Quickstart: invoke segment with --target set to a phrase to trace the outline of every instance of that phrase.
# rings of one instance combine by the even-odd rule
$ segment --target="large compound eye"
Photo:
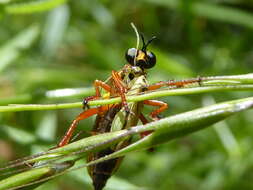
[[[125,57],[128,63],[132,65],[134,65],[134,61],[137,51],[137,49],[135,48],[131,48],[127,50],[125,54]]]
[[[144,66],[145,69],[148,69],[154,67],[156,63],[156,57],[154,53],[147,51],[146,54],[147,58],[146,56],[147,61],[146,59],[146,64]]]

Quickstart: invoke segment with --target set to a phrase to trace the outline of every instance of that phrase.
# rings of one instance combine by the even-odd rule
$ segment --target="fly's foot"
[[[83,108],[82,106],[83,110],[90,109],[90,106],[88,105],[89,101],[91,101],[97,99],[97,97],[95,96],[91,96],[84,98],[82,104],[83,104]]]
[[[90,108],[88,104],[88,102],[87,98],[84,98],[82,103],[83,107],[82,107],[84,111],[87,107],[88,110]]]
[[[200,76],[197,77],[197,81],[200,87],[201,85],[202,87],[202,77]]]
[[[150,115],[150,117],[153,121],[157,121],[163,118],[161,115]]]

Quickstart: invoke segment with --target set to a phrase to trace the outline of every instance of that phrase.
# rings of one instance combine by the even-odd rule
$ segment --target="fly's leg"
[[[154,120],[159,120],[158,114],[164,111],[168,108],[168,104],[164,102],[156,100],[144,100],[143,103],[147,105],[154,106],[158,106],[160,107],[156,109],[150,113],[150,117]]]
[[[72,122],[69,128],[62,139],[61,140],[58,144],[57,147],[61,147],[69,143],[70,140],[73,134],[73,133],[77,126],[79,122],[80,121],[89,117],[93,115],[98,114],[99,111],[98,108],[91,108],[93,109],[89,109],[84,111],[78,115],[76,119]]]
[[[181,87],[182,87],[189,84],[198,83],[200,86],[201,84],[202,78],[200,77],[197,78],[185,80],[184,80],[174,81],[176,80],[163,81],[150,85],[146,88],[149,90],[155,90],[164,86]]]
[[[104,82],[99,80],[95,80],[94,82],[95,92],[96,93],[94,96],[90,96],[84,99],[83,102],[83,109],[84,109],[88,108],[89,109],[82,112],[82,113],[78,115],[76,119],[74,120],[69,128],[60,142],[61,143],[58,143],[57,147],[61,147],[69,143],[69,141],[70,141],[74,131],[76,128],[78,123],[82,120],[92,116],[93,115],[103,113],[105,110],[106,112],[107,107],[103,106],[101,106],[97,108],[89,108],[88,103],[89,101],[97,99],[101,97],[100,91],[99,88],[100,87],[109,92],[111,92],[111,87],[107,84]]]
[[[130,110],[127,103],[126,98],[127,89],[124,85],[120,76],[118,72],[114,71],[112,71],[112,78],[118,92],[121,98],[122,102],[122,104],[127,114],[127,116],[130,112]]]
[[[154,106],[158,106],[160,107],[154,110],[150,113],[150,117],[154,120],[159,120],[158,114],[162,112],[168,108],[168,104],[161,101],[153,100],[145,100],[142,102],[146,105]],[[139,117],[139,118],[144,125],[148,123],[149,123],[149,122],[142,113],[141,113]],[[148,135],[152,133],[154,131],[145,131],[140,134],[141,136],[141,138],[143,138]],[[149,151],[153,151],[153,148],[152,148],[150,149],[149,150]]]
[[[144,125],[148,123],[149,123],[149,122],[143,114],[141,113],[139,116],[139,118],[143,124]]]
[[[84,98],[82,103],[83,107],[82,106],[83,110],[85,110],[87,109],[85,108],[90,109],[90,106],[88,104],[89,101],[96,100],[98,98],[95,94],[94,96],[89,96],[85,98]]]
[[[83,109],[89,108],[88,102],[92,100],[95,100],[101,97],[101,95],[99,87],[103,88],[105,90],[110,93],[111,91],[111,87],[107,84],[104,82],[99,80],[95,80],[93,85],[95,89],[95,94],[94,96],[90,96],[83,99]]]
[[[96,96],[97,97],[101,97],[100,91],[99,88],[100,87],[107,91],[107,92],[111,92],[111,87],[107,84],[104,82],[99,80],[95,80],[94,83],[95,90]]]
[[[80,121],[87,118],[99,113],[101,110],[102,108],[102,111],[106,111],[107,107],[103,106],[102,106],[98,108],[92,108],[84,111],[78,115],[76,119],[72,122],[69,128],[61,140],[58,144],[57,147],[61,147],[69,143],[69,141],[70,141],[74,131],[76,128],[79,122]]]
[[[144,125],[148,123],[150,122],[146,119],[148,118],[144,118],[146,117],[141,113],[139,116],[139,118],[143,124]],[[152,133],[152,131],[147,131],[143,132],[140,134],[141,138],[143,138],[148,135]]]
[[[162,112],[168,108],[168,104],[161,101],[153,100],[147,100],[143,101],[144,104],[152,106],[160,106],[158,107],[160,108],[156,109],[150,113],[150,117],[154,120],[159,120],[158,114]],[[139,117],[139,118],[144,125],[148,123],[149,123],[149,122],[142,113],[141,113]],[[142,133],[141,132],[141,136],[142,138],[150,134],[151,133],[153,132],[151,131],[146,131]]]
[[[142,113],[139,115],[139,118],[143,124],[144,125],[148,123],[149,123],[149,122]],[[145,138],[143,137],[147,136],[153,132],[152,130],[148,131],[147,131],[140,133],[141,138]],[[152,147],[148,149],[149,152],[153,152],[154,150],[154,148]]]
[[[199,83],[197,84],[201,85],[202,78],[200,77],[192,79],[176,81],[174,80],[166,81],[162,81],[148,86],[147,88],[148,92],[150,90],[155,90],[160,88],[164,86],[178,87],[182,87],[188,84]],[[155,100],[144,100],[143,103],[147,105],[154,106],[158,106],[160,107],[156,109],[150,113],[150,117],[154,120],[159,120],[159,116],[158,118],[159,113],[163,112],[164,111],[168,108],[168,104],[164,102]],[[142,113],[139,118],[145,126],[145,124],[149,122],[148,121],[144,116]],[[141,134],[141,137],[144,137],[150,134],[153,131],[148,131]]]

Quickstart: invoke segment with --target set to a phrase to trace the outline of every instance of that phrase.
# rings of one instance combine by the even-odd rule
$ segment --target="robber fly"
[[[143,35],[140,35],[143,43],[142,48],[131,48],[126,51],[125,57],[128,63],[119,71],[112,71],[111,76],[104,82],[99,80],[95,80],[94,84],[96,95],[84,99],[83,103],[85,109],[87,106],[89,101],[101,98],[108,98],[118,96],[120,96],[122,100],[120,104],[107,105],[94,108],[89,108],[81,113],[72,123],[65,135],[57,146],[61,147],[69,143],[74,131],[77,126],[78,122],[91,116],[96,114],[97,115],[95,123],[91,132],[93,134],[98,134],[129,128],[137,125],[139,120],[144,124],[148,123],[148,121],[142,113],[143,105],[155,106],[159,107],[149,114],[153,121],[159,119],[158,115],[169,107],[166,103],[155,100],[148,100],[137,102],[127,103],[126,96],[142,93],[146,91],[158,89],[163,86],[170,86],[181,87],[187,84],[192,83],[199,82],[199,79],[188,80],[184,81],[173,81],[161,82],[151,85],[149,85],[146,78],[147,74],[147,70],[153,68],[156,63],[156,57],[154,53],[147,50],[148,45],[156,38],[152,37],[149,41],[145,42]],[[88,167],[88,171],[93,181],[94,190],[102,190],[108,179],[117,169],[122,159],[122,157],[110,160]],[[92,161],[112,153],[126,146],[130,143],[130,139],[128,139],[114,146],[95,153],[90,153],[88,156],[88,161]],[[107,92],[105,95],[101,96],[100,87]],[[137,39],[139,39],[139,35],[136,29]],[[140,134],[143,136],[147,135],[148,133]],[[118,122],[119,119],[124,121],[123,122]],[[124,117],[121,116],[123,113]]]

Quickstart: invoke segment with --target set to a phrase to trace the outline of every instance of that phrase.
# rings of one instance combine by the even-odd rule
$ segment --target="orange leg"
[[[121,77],[118,72],[114,71],[112,71],[112,79],[116,89],[112,89],[112,87],[105,83],[105,82],[97,80],[95,80],[94,85],[96,94],[97,95],[88,97],[83,100],[83,107],[86,108],[89,100],[94,100],[101,97],[100,91],[99,88],[100,87],[107,91],[111,93],[115,90],[120,96],[122,100],[122,104],[127,112],[129,112],[129,109],[127,103],[125,94],[127,91],[127,90],[122,81]]]
[[[107,107],[108,106],[102,106],[98,108],[93,108],[86,110],[79,114],[77,118],[73,121],[67,132],[65,134],[61,141],[58,143],[57,147],[61,147],[69,143],[70,140],[72,136],[75,129],[76,129],[77,125],[79,122],[80,121],[87,118],[99,113],[102,109],[102,111],[106,111]]]
[[[100,87],[107,91],[107,92],[111,92],[111,87],[107,84],[104,82],[99,80],[95,80],[94,83],[95,90],[96,94],[97,97],[101,97],[100,90],[99,92],[99,87]]]
[[[149,122],[142,113],[141,113],[139,117],[139,118],[144,125],[148,123],[149,123]],[[147,131],[143,132],[140,134],[141,138],[145,138],[143,137],[147,136],[153,132],[152,129],[151,131]],[[149,152],[153,152],[154,150],[154,148],[152,147],[148,149]]]
[[[142,113],[139,115],[139,118],[143,124],[144,125],[148,123],[149,123],[149,122]]]
[[[149,123],[149,122],[142,113],[141,113],[139,117],[139,118],[144,125],[148,123]],[[143,132],[140,134],[141,138],[143,138],[148,135],[152,133],[152,131],[147,131]]]
[[[82,107],[84,111],[86,108],[90,109],[89,104],[88,106],[88,102],[94,100],[98,98],[96,95],[92,95],[94,96],[89,96],[85,98],[84,98],[82,103],[83,107]]]
[[[158,114],[162,112],[168,108],[168,104],[161,101],[153,100],[144,100],[143,103],[147,105],[154,106],[160,106],[158,107],[160,108],[156,109],[150,113],[150,117],[155,120],[159,120],[158,115]]]
[[[92,108],[87,110],[83,112],[74,120],[62,139],[58,145],[58,147],[64,146],[64,145],[68,144],[73,134],[73,133],[77,126],[78,122],[91,116],[96,114],[100,114],[109,109],[110,106],[101,106],[97,108]],[[127,91],[122,82],[122,80],[118,72],[114,71],[112,71],[112,78],[115,85],[117,91],[121,97],[123,106],[124,106],[126,111],[129,112],[129,109],[127,105],[125,94]],[[93,96],[88,97],[83,100],[83,108],[85,109],[87,106],[89,101],[96,99],[101,97],[99,86],[111,94],[112,90],[111,86],[102,81],[96,80],[94,81],[95,93],[97,93]]]
[[[110,86],[104,82],[99,80],[95,80],[93,85],[94,85],[95,90],[95,94],[94,96],[90,96],[84,99],[83,102],[83,108],[84,110],[87,106],[88,108],[88,110],[83,111],[72,123],[68,130],[65,134],[59,144],[58,142],[58,147],[61,147],[69,143],[75,129],[76,129],[78,122],[89,117],[96,114],[101,114],[107,110],[108,110],[110,106],[101,106],[97,108],[91,108],[91,110],[88,106],[88,103],[89,101],[97,99],[101,97],[101,95],[99,87],[103,88],[105,90],[110,93],[112,92],[112,90],[111,86]],[[122,100],[122,102],[126,102],[125,94],[124,94],[126,91],[121,82],[121,78],[117,72],[113,71],[112,74],[112,78],[121,96]]]
[[[87,106],[89,109],[88,103],[89,101],[97,99],[101,97],[100,91],[99,87],[100,87],[107,91],[107,92],[111,92],[111,87],[107,84],[104,82],[99,80],[95,80],[93,85],[95,89],[95,95],[93,96],[91,96],[84,98],[83,103],[83,108],[84,110]]]
[[[121,97],[122,102],[122,106],[123,105],[126,112],[129,113],[130,113],[130,111],[126,100],[126,96],[125,94],[127,91],[127,89],[122,82],[122,80],[118,72],[114,71],[112,71],[112,78],[114,82],[116,89]]]
[[[161,101],[153,100],[144,100],[143,103],[147,105],[154,106],[160,106],[158,107],[160,108],[156,109],[150,113],[150,117],[154,120],[159,120],[158,115],[158,114],[162,112],[168,108],[168,104]],[[148,123],[149,123],[149,122],[142,113],[141,113],[139,117],[139,118],[144,125]],[[153,132],[151,131],[147,131],[140,134],[142,138],[150,134],[151,133]]]
[[[198,78],[186,80],[175,81],[175,80],[166,81],[162,81],[151,85],[147,87],[149,91],[150,90],[155,90],[164,86],[171,86],[178,87],[182,87],[188,84],[196,83],[201,84],[201,79],[202,81],[201,77],[198,77]]]

